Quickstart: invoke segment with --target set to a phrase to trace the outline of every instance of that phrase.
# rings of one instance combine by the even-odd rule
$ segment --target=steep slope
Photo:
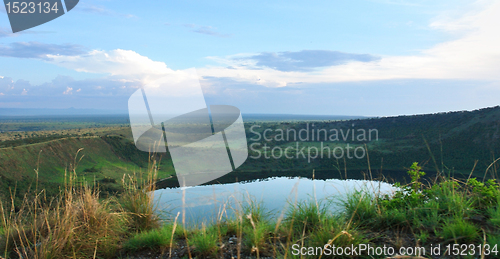
[[[296,140],[275,141],[274,138],[282,132],[293,129],[297,132],[313,128],[317,131],[324,128],[328,133],[334,130],[348,132],[362,130],[376,130],[378,137],[373,134],[373,139],[364,141],[352,140],[351,135],[344,141],[340,135],[338,141],[320,140],[332,146],[343,146],[347,143],[359,146],[367,145],[370,165],[371,169],[380,169],[404,171],[406,167],[417,161],[424,165],[426,171],[441,171],[447,173],[458,173],[469,174],[473,168],[476,175],[483,176],[487,168],[496,158],[500,157],[500,107],[493,107],[478,110],[419,115],[347,120],[349,121],[325,121],[311,122],[251,123],[246,125],[248,140],[256,139],[269,129],[268,136],[273,141],[265,141],[261,138],[259,143],[268,145],[270,150],[276,146],[284,148],[293,144]],[[343,169],[345,161],[347,169],[368,170],[368,156],[361,159],[316,159],[310,162],[303,159],[299,161],[287,159],[250,159],[240,169],[281,170],[293,170],[304,169],[331,170],[339,167]],[[311,137],[309,141],[299,141],[301,145],[320,147],[320,141]],[[488,176],[495,175],[497,168],[495,163],[488,172]],[[249,129],[256,125],[259,126],[256,134]],[[250,140],[249,144],[256,143]]]
[[[0,192],[5,196],[9,196],[9,189],[17,188],[17,196],[25,193],[29,186],[33,184],[38,175],[39,188],[46,188],[49,193],[56,193],[60,184],[64,183],[65,175],[76,167],[77,175],[81,181],[85,180],[90,183],[98,182],[102,190],[111,192],[119,190],[121,180],[124,174],[138,173],[147,171],[149,154],[138,150],[129,139],[117,136],[105,137],[74,137],[58,139],[45,142],[0,149]],[[172,173],[173,169],[168,159],[163,159],[159,173],[160,177],[164,177]]]

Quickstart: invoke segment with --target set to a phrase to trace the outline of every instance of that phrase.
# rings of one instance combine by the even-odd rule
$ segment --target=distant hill
[[[364,125],[379,129],[380,138],[386,140],[377,149],[389,151],[391,160],[384,160],[390,164],[405,160],[408,165],[410,158],[420,161],[428,161],[428,166],[433,167],[445,172],[453,169],[468,174],[477,162],[474,172],[478,175],[483,176],[486,169],[496,158],[500,157],[500,106],[476,110],[451,112],[423,115],[390,117],[355,121],[359,126]],[[489,170],[489,175],[496,175],[499,167],[495,164]]]
[[[126,115],[128,111],[118,110],[113,110],[91,109],[77,109],[75,108],[63,109],[27,108],[0,108],[0,117],[5,116],[40,116],[63,115],[118,115],[118,114],[122,115]]]
[[[289,114],[241,114],[245,122],[260,121],[267,121],[274,122],[285,121],[289,122],[296,121],[294,122],[303,121],[315,121],[332,120],[336,121],[341,120],[363,119],[369,117],[361,116],[335,115],[311,115]]]
[[[461,111],[421,115],[358,119],[343,121],[320,121],[314,122],[314,129],[325,129],[329,132],[334,129],[351,130],[366,129],[376,129],[378,133],[378,140],[366,141],[351,141],[350,137],[346,142],[361,145],[367,145],[371,169],[403,170],[414,162],[422,163],[427,171],[440,171],[446,173],[460,173],[468,175],[474,167],[474,175],[483,176],[491,163],[500,156],[500,106],[471,111]],[[287,160],[273,161],[258,160],[248,164],[249,167],[270,170],[289,169],[304,166],[310,169],[330,170],[339,167],[344,168],[344,160],[323,159],[310,162],[293,163]],[[277,124],[270,122],[267,124],[259,125],[261,130],[272,128],[274,133],[278,129],[286,130],[292,128],[298,131],[307,128],[307,122],[284,123]],[[346,159],[346,169],[368,169],[368,159]],[[488,176],[495,176],[500,168],[495,164],[489,168]],[[268,146],[280,145],[285,146],[282,142],[270,142]],[[253,133],[246,131],[249,139],[254,137]],[[274,134],[269,134],[268,138],[272,138]],[[341,139],[338,143],[345,143]],[[311,121],[309,127],[313,127]],[[319,146],[317,140],[315,145]]]

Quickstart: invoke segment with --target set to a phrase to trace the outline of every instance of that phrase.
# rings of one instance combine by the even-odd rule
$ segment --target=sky
[[[174,79],[195,67],[207,104],[233,104],[244,113],[391,116],[479,109],[499,105],[500,91],[500,1],[484,0],[415,0],[261,1],[228,1],[166,0],[149,2],[118,0],[81,0],[73,10],[55,20],[21,32],[12,33],[5,7],[0,6],[0,108],[108,109],[127,112],[128,98],[138,89],[166,76]]]

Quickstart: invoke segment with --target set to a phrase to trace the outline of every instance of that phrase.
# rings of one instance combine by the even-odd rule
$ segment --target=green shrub
[[[438,234],[447,242],[453,241],[456,242],[463,242],[461,243],[468,242],[472,243],[478,240],[479,235],[479,231],[477,227],[471,223],[468,222],[463,219],[459,218],[455,218],[453,219],[449,219],[444,222],[442,230]]]
[[[488,208],[497,203],[500,196],[499,184],[494,179],[490,179],[485,183],[477,181],[475,177],[468,180],[467,185],[471,188],[471,192],[470,197],[473,201],[476,208],[483,210]]]
[[[423,231],[418,234],[416,234],[416,237],[417,241],[423,244],[427,243],[430,237],[430,233],[425,231]]]
[[[418,165],[418,162],[414,162],[410,168],[407,172],[410,176],[412,180],[412,188],[414,192],[417,192],[419,190],[421,185],[420,181],[419,181],[422,176],[425,176],[425,172],[421,171],[422,167]]]
[[[378,228],[382,228],[382,229],[399,227],[403,226],[407,226],[409,223],[408,216],[407,212],[405,208],[399,209],[387,209],[382,207],[379,212],[373,220],[372,226]]]
[[[454,217],[463,218],[468,217],[476,213],[474,209],[473,203],[474,201],[468,196],[466,190],[460,189],[460,185],[456,181],[452,180],[447,180],[440,183],[433,185],[426,193],[430,200],[436,200],[439,204],[439,213],[444,216],[449,217]]]
[[[487,242],[485,242],[491,246],[489,247],[494,247],[496,245],[498,250],[499,247],[500,249],[500,233],[496,232],[498,233],[490,234],[489,234],[487,238]]]
[[[440,203],[436,200],[430,200],[421,207],[411,210],[413,226],[417,228],[426,229],[424,230],[430,231],[436,229],[439,225],[442,219],[442,217],[439,212],[440,212]]]
[[[487,211],[488,216],[489,214],[490,220],[489,218],[489,223],[498,229],[500,229],[500,208],[498,204],[496,207],[490,208]]]
[[[265,209],[262,202],[257,202],[254,200],[249,200],[249,202],[243,205],[242,208],[242,212],[244,216],[243,218],[245,223],[245,225],[250,225],[253,220],[254,224],[262,222],[268,222],[269,220],[270,213],[267,211]],[[251,219],[249,217],[250,215]]]

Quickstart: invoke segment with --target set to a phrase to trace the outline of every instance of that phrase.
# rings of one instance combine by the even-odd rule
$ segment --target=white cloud
[[[69,87],[67,87],[65,91],[64,90],[63,95],[71,95],[73,90],[73,88]]]
[[[191,83],[195,78],[198,83],[196,72],[191,69],[173,71],[164,62],[154,61],[133,51],[117,49],[110,51],[101,51],[95,50],[83,55],[70,56],[52,55],[48,55],[48,62],[78,71],[91,73],[110,74],[107,78],[109,80],[126,84],[132,83],[138,87],[152,88],[161,89],[170,96],[188,96],[192,95],[193,91],[198,91],[199,85]],[[99,85],[94,88],[97,90],[103,90],[102,86]],[[63,93],[68,94],[72,94],[71,90],[67,90]],[[114,90],[115,88],[106,90]],[[125,89],[120,87],[118,89]]]
[[[47,56],[53,59],[52,63],[80,71],[94,73],[108,73],[112,75],[129,75],[152,74],[162,74],[170,72],[165,63],[153,61],[146,57],[142,56],[135,52],[130,50],[126,50],[116,49],[108,52],[96,50],[89,52],[88,54],[75,56],[69,56],[49,55]]]
[[[116,50],[109,51],[93,50],[86,54],[74,56],[50,55],[46,56],[52,60],[48,62],[67,68],[82,72],[109,74],[114,77],[121,80],[130,81],[139,80],[145,83],[156,79],[164,75],[173,74],[173,70],[167,67],[167,65],[163,62],[154,61],[133,51],[129,50],[116,49]]]

